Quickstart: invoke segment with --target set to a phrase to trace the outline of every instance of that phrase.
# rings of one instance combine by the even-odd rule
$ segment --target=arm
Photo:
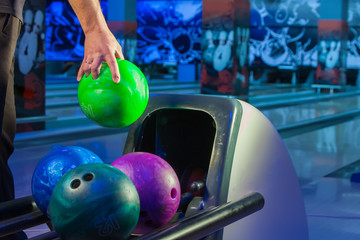
[[[103,61],[107,62],[111,71],[114,82],[120,82],[120,75],[116,58],[124,59],[121,47],[108,27],[100,7],[99,0],[69,0],[69,2],[77,16],[79,20],[85,35],[84,52],[84,58],[78,73],[77,80],[80,81],[84,73],[87,77],[91,72],[94,79],[95,79],[99,76],[101,64]]]

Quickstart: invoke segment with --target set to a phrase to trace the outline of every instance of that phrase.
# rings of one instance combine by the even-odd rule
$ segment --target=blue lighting
[[[201,58],[201,36],[202,14],[202,1],[144,1],[137,1],[137,15],[138,27],[137,31],[138,37],[138,52],[137,61],[141,63],[167,63],[171,64],[200,62]]]
[[[84,35],[80,23],[68,1],[58,1],[50,0],[46,2],[45,26],[46,25],[45,39],[46,55],[46,60],[67,61],[81,61],[83,57],[84,47]],[[107,0],[101,0],[100,2],[103,13],[106,19],[107,13]]]

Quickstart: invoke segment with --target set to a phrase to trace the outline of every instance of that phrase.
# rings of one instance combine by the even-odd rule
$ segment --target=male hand
[[[83,60],[77,76],[77,80],[80,81],[83,75],[89,76],[91,72],[93,79],[97,79],[99,75],[102,62],[106,62],[108,64],[112,74],[113,81],[117,84],[120,80],[120,75],[118,66],[116,58],[124,59],[121,46],[109,29],[104,31],[93,31],[86,34],[84,46],[84,58]]]

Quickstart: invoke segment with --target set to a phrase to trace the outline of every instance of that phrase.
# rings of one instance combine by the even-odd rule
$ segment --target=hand
[[[116,58],[124,59],[121,46],[120,45],[113,35],[110,30],[99,32],[95,31],[87,33],[85,37],[84,50],[84,58],[78,73],[77,80],[80,81],[83,75],[89,76],[91,72],[93,79],[97,79],[100,73],[101,63],[105,61],[109,66],[112,76],[114,82],[117,83],[120,81],[120,75],[118,66]]]

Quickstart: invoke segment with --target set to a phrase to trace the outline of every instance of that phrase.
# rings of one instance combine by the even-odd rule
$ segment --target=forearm
[[[124,59],[121,47],[115,37],[109,29],[102,12],[99,0],[68,0],[79,20],[85,36],[84,49],[84,58],[78,73],[77,80],[80,81],[84,74],[89,77],[90,72],[95,80],[99,76],[102,62],[106,62],[108,64],[111,71],[114,82],[119,82],[120,78],[120,75],[116,58]]]
[[[100,32],[107,31],[108,29],[105,19],[103,15],[99,1],[100,0],[69,0],[69,2],[73,9],[79,20],[85,35],[85,36],[90,32]]]

